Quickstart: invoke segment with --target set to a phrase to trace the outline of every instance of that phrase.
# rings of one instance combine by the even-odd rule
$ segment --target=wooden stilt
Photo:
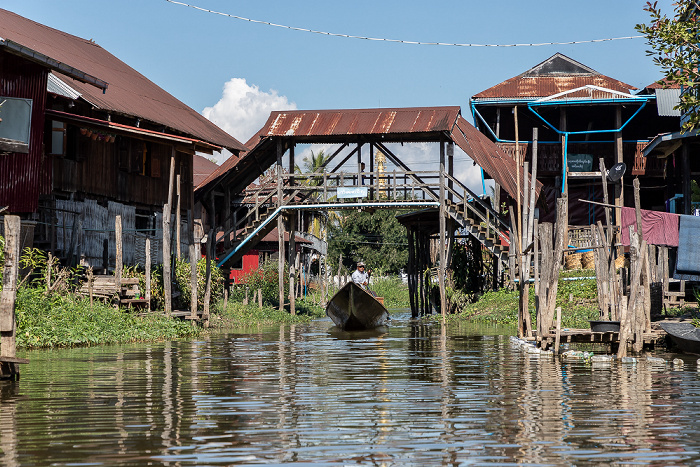
[[[122,219],[120,215],[115,216],[115,245],[116,249],[115,258],[115,264],[114,275],[118,290],[121,286],[121,284],[123,265],[123,250],[122,223]]]
[[[19,363],[29,363],[23,359],[16,359],[16,323],[15,310],[20,252],[20,240],[21,222],[19,216],[6,215],[4,221],[5,245],[5,261],[2,281],[3,287],[0,293],[0,377],[4,378],[19,379]]]
[[[144,297],[146,301],[146,309],[149,313],[151,310],[151,268],[152,264],[151,251],[151,241],[150,237],[146,237],[145,244],[145,286]]]
[[[180,174],[177,174],[176,181],[176,218],[175,223],[176,241],[175,239],[176,247],[176,257],[179,261],[181,258],[181,178]]]
[[[198,316],[198,290],[197,265],[199,258],[201,255],[199,248],[200,243],[194,242],[189,245],[190,278],[190,288],[191,292],[190,309],[190,315],[191,319],[196,319]]]

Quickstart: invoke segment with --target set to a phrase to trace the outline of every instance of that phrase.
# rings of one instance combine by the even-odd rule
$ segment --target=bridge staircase
[[[277,187],[273,183],[261,187],[255,192],[247,196],[245,200],[255,200],[248,204],[248,211],[242,216],[229,219],[231,225],[217,241],[231,244],[219,256],[221,262],[236,262],[276,227],[276,219],[285,209],[318,203],[320,199],[335,202],[339,209],[347,209],[347,204],[328,196],[339,186],[352,186],[352,180],[369,179],[368,174],[350,173],[334,174],[335,179],[330,178],[328,173],[313,173],[309,174],[284,174],[282,182],[282,203],[277,203]],[[497,259],[504,271],[508,269],[509,228],[491,206],[489,201],[481,198],[454,177],[444,173],[446,214],[474,238]],[[397,184],[397,174],[393,174],[393,187],[391,186],[392,174],[385,175],[385,188],[381,197],[376,195],[382,190],[372,188],[370,198],[362,201],[369,203],[379,201],[386,207],[391,207],[393,202],[405,208],[406,199],[417,199],[419,195],[434,202],[440,202],[440,175],[435,172],[405,172],[405,184]],[[295,184],[294,179],[298,182],[305,179],[323,181],[323,185]],[[395,195],[403,189],[404,199]],[[381,175],[369,173],[377,181]],[[224,242],[228,236],[230,241]]]

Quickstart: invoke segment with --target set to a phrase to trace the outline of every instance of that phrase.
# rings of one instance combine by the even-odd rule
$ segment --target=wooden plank
[[[23,364],[29,364],[30,360],[22,358],[12,357],[0,356],[0,363],[4,363]]]

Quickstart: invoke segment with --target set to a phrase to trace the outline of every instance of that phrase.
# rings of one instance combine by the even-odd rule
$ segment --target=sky
[[[469,97],[523,72],[559,52],[594,69],[638,88],[661,78],[661,72],[646,55],[647,46],[643,39],[532,47],[463,47],[407,44],[337,37],[270,26],[207,12],[161,0],[2,0],[0,7],[46,25],[94,41],[244,143],[264,124],[271,110],[304,109],[378,108],[459,105],[465,118],[470,121]],[[359,36],[426,42],[496,44],[564,42],[637,36],[634,25],[650,21],[642,0],[589,0],[585,2],[554,0],[500,0],[496,1],[446,0],[435,2],[408,0],[266,0],[183,0],[183,3],[231,15],[305,29]],[[456,152],[457,171],[471,187],[480,184],[480,176],[467,157]],[[406,149],[408,162],[427,164],[424,151],[435,151],[422,145]],[[659,0],[659,7],[672,14],[672,0]]]

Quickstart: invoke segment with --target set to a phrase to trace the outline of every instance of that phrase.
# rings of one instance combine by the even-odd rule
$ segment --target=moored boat
[[[353,282],[349,282],[338,291],[330,300],[326,308],[326,313],[338,328],[346,330],[358,330],[371,329],[388,324],[390,318],[387,310],[383,304],[381,297],[376,298],[361,287]]]
[[[669,323],[660,323],[660,327],[664,330],[671,339],[677,348],[682,352],[700,355],[700,329],[696,327],[690,322],[671,322]]]

